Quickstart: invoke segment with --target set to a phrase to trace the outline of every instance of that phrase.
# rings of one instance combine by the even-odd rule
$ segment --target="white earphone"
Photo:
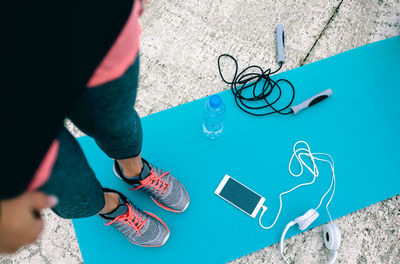
[[[293,147],[293,154],[289,163],[289,171],[293,177],[300,177],[303,173],[303,166],[312,173],[314,177],[312,181],[300,184],[293,188],[285,192],[283,192],[279,195],[280,201],[280,205],[278,213],[274,221],[270,226],[266,227],[261,224],[261,219],[268,207],[262,206],[263,210],[260,216],[259,221],[260,226],[265,229],[269,229],[273,227],[277,221],[280,215],[282,207],[282,196],[293,191],[299,187],[313,184],[319,175],[319,171],[315,161],[321,161],[329,163],[332,171],[332,178],[330,186],[321,199],[317,207],[309,210],[303,215],[295,219],[287,224],[281,236],[280,243],[280,252],[286,263],[289,263],[284,254],[284,239],[287,232],[291,227],[297,224],[299,229],[303,231],[309,227],[319,216],[318,210],[327,194],[332,191],[331,196],[325,207],[330,219],[330,223],[323,225],[323,235],[325,244],[328,249],[332,250],[332,255],[328,263],[333,264],[336,260],[341,242],[341,233],[338,227],[334,224],[331,216],[329,212],[328,207],[334,195],[336,182],[333,159],[329,154],[323,153],[312,153],[308,144],[304,141],[297,141]],[[291,165],[295,156],[300,166],[300,173],[297,174],[292,172]],[[309,157],[313,165],[312,168],[306,164],[302,158],[304,156]],[[306,145],[306,148],[302,148],[296,149],[298,144],[302,144]],[[321,156],[328,158],[328,159],[321,158]]]
[[[329,261],[329,264],[333,264],[335,261],[337,257],[339,248],[341,243],[341,232],[339,228],[334,224],[333,223],[329,223],[323,226],[323,231],[324,243],[327,248],[331,250],[332,250],[332,255]]]
[[[339,228],[333,223],[328,223],[323,226],[323,234],[325,246],[332,251],[332,255],[328,263],[329,264],[333,264],[337,257],[341,241],[341,233]],[[313,209],[310,209],[303,215],[288,223],[285,228],[281,236],[280,243],[280,252],[282,256],[286,263],[289,263],[284,254],[284,239],[287,232],[291,227],[297,224],[299,229],[302,231],[306,229],[317,219],[319,215],[317,211]]]

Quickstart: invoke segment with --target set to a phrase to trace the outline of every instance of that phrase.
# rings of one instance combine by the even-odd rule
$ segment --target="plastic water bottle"
[[[206,103],[204,109],[204,116],[203,131],[206,136],[212,139],[214,139],[222,134],[224,126],[225,110],[225,106],[220,96],[216,95],[212,95]]]

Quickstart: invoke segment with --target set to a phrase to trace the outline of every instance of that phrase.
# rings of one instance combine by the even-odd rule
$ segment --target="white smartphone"
[[[264,202],[265,202],[265,198],[261,196],[247,187],[228,175],[225,175],[224,177],[215,191],[215,194],[222,198],[236,207],[253,218],[255,218]]]

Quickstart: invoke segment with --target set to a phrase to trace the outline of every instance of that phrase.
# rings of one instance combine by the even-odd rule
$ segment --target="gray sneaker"
[[[114,171],[116,176],[128,183],[133,187],[135,187],[129,190],[135,190],[140,189],[148,193],[154,202],[161,207],[169,211],[180,213],[186,210],[190,202],[189,196],[183,185],[174,177],[168,172],[162,170],[151,164],[142,158],[143,166],[142,172],[139,176],[131,178],[127,178],[116,160],[114,162]]]
[[[118,194],[120,198],[120,205],[113,211],[107,214],[98,214],[101,218],[109,222],[105,225],[112,225],[118,230],[131,242],[136,245],[144,247],[158,247],[164,245],[168,240],[170,233],[169,229],[164,222],[152,213],[142,211],[131,203],[132,202],[122,194],[114,190],[103,188],[104,192],[113,192]]]

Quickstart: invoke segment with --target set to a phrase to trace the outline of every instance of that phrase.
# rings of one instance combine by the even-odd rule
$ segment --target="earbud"
[[[315,209],[310,209],[303,215],[299,217],[294,220],[295,223],[298,224],[300,230],[304,231],[306,229],[318,218],[319,214]]]
[[[333,223],[325,224],[322,228],[322,233],[324,237],[324,241],[325,245],[328,249],[332,250],[332,255],[330,259],[329,260],[328,264],[333,264],[336,260],[338,253],[339,248],[342,241],[342,234],[340,231],[339,227]]]
[[[333,264],[335,261],[337,257],[337,252],[340,246],[341,242],[341,232],[339,228],[334,224],[333,223],[329,223],[323,226],[323,233],[324,243],[327,248],[331,250],[333,254],[332,255],[329,261],[329,264]]]
[[[329,249],[334,250],[338,250],[340,246],[341,242],[341,234],[340,229],[335,225],[336,224],[330,223],[323,226],[323,234],[325,246]]]

